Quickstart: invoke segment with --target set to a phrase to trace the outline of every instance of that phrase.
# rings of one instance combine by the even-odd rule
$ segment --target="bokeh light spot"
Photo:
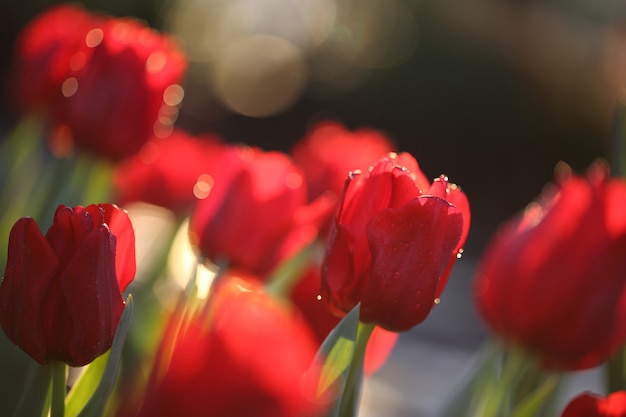
[[[206,174],[201,174],[198,179],[193,189],[194,196],[199,199],[204,199],[209,196],[210,192],[214,185],[214,179],[210,175]]]
[[[103,41],[104,37],[104,33],[102,29],[100,28],[94,28],[87,33],[85,40],[88,47],[93,48],[97,46]]]
[[[289,41],[275,36],[267,35],[253,35],[237,39],[227,46],[218,57],[214,70],[212,79],[217,95],[227,107],[234,111],[248,116],[259,117],[271,116],[287,108],[297,100],[308,80],[308,69],[302,51]]]
[[[69,78],[68,78],[62,83],[61,90],[64,97],[70,97],[74,95],[77,91],[78,89],[78,81],[75,77],[71,77]]]
[[[163,70],[167,61],[167,58],[164,52],[160,51],[156,51],[151,54],[146,61],[146,71],[153,74],[157,73]]]
[[[172,107],[177,106],[181,103],[184,97],[184,89],[180,85],[175,84],[168,86],[165,90],[163,94],[163,99],[165,104]]]

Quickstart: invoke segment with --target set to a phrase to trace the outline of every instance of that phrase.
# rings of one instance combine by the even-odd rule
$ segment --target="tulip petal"
[[[322,271],[321,294],[323,302],[329,303],[329,307],[333,314],[341,317],[348,313],[358,302],[361,287],[357,276],[355,272],[355,266],[353,263],[353,256],[351,248],[355,246],[355,238],[344,225],[339,225],[331,229],[331,235],[327,246],[325,260]]]
[[[10,233],[9,239],[8,258],[3,280],[0,286],[0,323],[7,337],[38,362],[42,364],[46,363],[46,346],[41,318],[42,299],[49,297],[53,279],[58,266],[57,258],[34,220],[30,218],[22,218],[16,222]]]
[[[115,269],[115,240],[107,226],[101,226],[93,231],[83,242],[66,268],[59,277],[64,292],[66,304],[71,322],[71,333],[60,345],[64,351],[59,350],[58,354],[67,356],[59,358],[72,366],[82,366],[90,362],[109,348],[124,307],[124,303],[117,280]]]
[[[123,292],[134,278],[136,271],[135,237],[133,227],[127,212],[111,204],[101,204],[104,211],[104,221],[108,226],[111,233],[115,238],[116,251],[115,254],[115,268],[120,290]]]
[[[367,228],[367,235],[371,252],[371,272],[362,298],[361,317],[364,322],[373,322],[391,331],[403,331],[408,330],[425,319],[432,308],[438,283],[461,237],[463,226],[462,214],[458,208],[437,197],[424,196],[410,201],[397,210],[386,209],[373,216]]]

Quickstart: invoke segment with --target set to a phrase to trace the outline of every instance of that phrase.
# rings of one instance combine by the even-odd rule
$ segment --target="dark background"
[[[532,200],[551,178],[554,165],[562,159],[581,172],[596,157],[610,158],[609,143],[613,128],[613,115],[620,85],[605,76],[605,61],[620,63],[620,48],[608,48],[603,38],[607,30],[619,27],[623,5],[603,1],[603,9],[596,9],[593,2],[548,2],[470,0],[408,1],[417,21],[419,41],[412,55],[404,62],[391,68],[372,71],[367,81],[347,93],[323,97],[305,92],[295,104],[284,112],[270,117],[254,118],[231,113],[209,98],[196,96],[206,93],[200,88],[187,88],[177,125],[196,133],[213,131],[230,140],[259,145],[267,149],[288,150],[294,142],[303,136],[309,123],[324,115],[335,117],[351,128],[370,126],[384,131],[395,141],[399,149],[414,154],[427,175],[433,178],[443,172],[464,189],[472,205],[473,222],[467,249],[477,255],[497,225]],[[0,126],[8,130],[17,119],[8,90],[14,41],[19,30],[41,10],[56,2],[42,1],[0,0],[0,54],[3,58],[0,72],[3,82]],[[164,26],[164,4],[158,0],[117,1],[85,1],[87,8],[121,16],[130,15],[144,19],[153,27],[160,29]],[[558,30],[552,30],[550,23],[540,26],[524,23],[529,10],[540,16],[544,12]]]

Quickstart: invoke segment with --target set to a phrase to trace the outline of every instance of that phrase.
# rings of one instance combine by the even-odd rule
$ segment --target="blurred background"
[[[193,133],[215,132],[227,140],[257,145],[267,149],[289,150],[315,120],[334,118],[352,129],[368,126],[381,130],[394,140],[399,150],[413,153],[429,178],[444,173],[465,190],[472,207],[472,225],[464,255],[456,267],[440,304],[425,323],[403,336],[390,362],[366,385],[364,402],[370,415],[429,416],[468,370],[486,334],[474,311],[470,295],[472,270],[489,238],[499,224],[531,201],[551,179],[555,164],[563,160],[580,172],[595,158],[612,158],[610,140],[616,129],[616,109],[623,97],[626,80],[626,2],[615,0],[279,0],[94,0],[82,2],[87,8],[119,16],[134,16],[179,39],[190,60],[182,105],[177,124]],[[0,0],[0,131],[8,130],[18,119],[9,93],[13,44],[21,28],[41,10],[58,2],[38,0]]]

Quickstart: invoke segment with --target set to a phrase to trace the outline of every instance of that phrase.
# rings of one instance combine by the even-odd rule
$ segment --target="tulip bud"
[[[281,262],[294,255],[315,239],[327,212],[331,210],[334,201],[326,200],[323,196],[309,204],[301,170],[294,164],[287,155],[279,152],[265,152],[256,148],[233,146],[221,153],[219,164],[212,169],[211,184],[194,209],[190,221],[190,240],[203,256],[217,263],[226,262],[228,266],[264,277]]]
[[[344,315],[360,302],[361,321],[376,324],[388,330],[397,331],[409,330],[427,317],[464,242],[469,225],[469,206],[464,194],[443,176],[429,186],[415,159],[407,154],[383,158],[367,173],[356,172],[351,174],[347,182],[334,223],[331,229],[324,262],[321,292],[322,300],[327,300],[336,315]]]
[[[85,366],[110,348],[125,304],[122,293],[135,276],[135,261],[134,233],[127,213],[110,204],[71,208],[60,205],[55,214],[53,223],[44,236],[33,219],[26,217],[18,220],[10,232],[7,264],[0,287],[0,324],[9,339],[39,363],[46,364],[52,361],[61,361],[73,366]]]
[[[173,38],[162,35],[135,19],[111,17],[90,12],[73,5],[59,5],[46,10],[29,24],[20,35],[16,51],[16,95],[26,112],[43,113],[53,129],[49,138],[52,150],[58,154],[68,153],[74,147],[108,159],[119,160],[136,153],[152,135],[165,136],[171,132],[183,94],[180,84],[186,67],[186,58]]]
[[[606,398],[589,392],[585,392],[572,399],[568,404],[560,417],[626,417],[626,391],[619,391],[610,394]]]
[[[507,344],[521,347],[538,358],[545,368],[574,370],[593,367],[605,361],[622,347],[626,338],[626,215],[626,182],[620,179],[610,179],[606,170],[599,166],[594,166],[586,178],[569,174],[558,178],[556,186],[548,188],[539,199],[519,215],[504,224],[491,240],[477,269],[475,280],[475,297],[480,313],[495,334]]]
[[[203,310],[184,315],[179,311],[175,312],[166,328],[157,356],[156,366],[137,412],[123,409],[119,415],[135,415],[139,417],[202,416],[222,417],[239,416],[267,416],[280,417],[321,415],[326,405],[316,397],[320,370],[310,366],[318,348],[315,339],[308,325],[290,305],[268,295],[259,284],[238,278],[227,273],[218,282]]]

